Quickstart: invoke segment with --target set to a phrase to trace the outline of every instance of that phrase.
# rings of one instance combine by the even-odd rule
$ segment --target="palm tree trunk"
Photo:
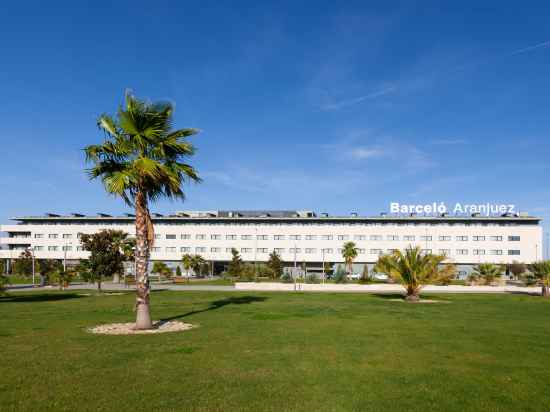
[[[550,297],[550,294],[549,289],[547,285],[543,284],[542,287],[542,293],[541,293],[543,297]]]
[[[135,329],[139,330],[152,328],[152,322],[150,312],[150,287],[147,268],[149,251],[147,242],[147,233],[148,229],[147,220],[147,200],[145,196],[142,192],[138,192],[136,196],[136,257],[136,320]]]

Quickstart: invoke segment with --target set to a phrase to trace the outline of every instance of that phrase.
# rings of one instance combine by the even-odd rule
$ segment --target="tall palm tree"
[[[542,286],[542,290],[541,294],[545,297],[550,297],[550,260],[543,260],[545,261],[540,261],[532,263],[528,266],[531,273],[541,282]]]
[[[348,270],[348,274],[350,275],[352,274],[353,266],[353,262],[357,256],[358,255],[358,251],[354,242],[346,242],[343,246],[342,253],[346,266]]]
[[[481,279],[485,284],[489,285],[493,283],[496,279],[501,277],[503,270],[502,266],[497,265],[489,263],[482,263],[475,266],[470,276],[471,279],[476,280]]]
[[[419,247],[414,247],[410,246],[403,252],[397,250],[390,254],[380,256],[375,266],[374,271],[380,273],[384,273],[394,280],[402,284],[406,290],[406,300],[415,302],[419,300],[419,293],[421,289],[425,284],[435,282],[442,278],[447,278],[456,272],[456,267],[452,264],[442,264],[448,258],[444,255],[439,255],[428,253],[423,253]]]
[[[150,249],[154,240],[153,226],[149,210],[149,204],[163,197],[173,199],[184,199],[183,184],[188,181],[201,181],[193,166],[183,162],[185,158],[194,154],[196,149],[185,138],[197,133],[197,129],[188,129],[172,130],[172,122],[173,106],[168,103],[152,103],[140,100],[127,92],[125,102],[114,117],[106,114],[100,116],[97,123],[105,135],[105,141],[101,144],[85,147],[86,160],[93,165],[88,171],[90,179],[100,178],[107,192],[121,198],[130,206],[135,208],[136,244],[136,329],[148,329],[152,327],[150,312],[150,288],[147,268]]]

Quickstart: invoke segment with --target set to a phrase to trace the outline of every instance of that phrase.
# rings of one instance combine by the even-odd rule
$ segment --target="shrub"
[[[256,280],[256,269],[254,265],[249,263],[245,263],[242,267],[239,277],[241,281],[251,282]]]
[[[347,277],[345,270],[340,267],[338,267],[338,268],[333,276],[333,278],[334,282],[340,284],[347,283],[348,280]]]
[[[290,274],[291,273],[284,273],[280,278],[283,283],[293,283],[294,280]]]
[[[180,266],[177,266],[176,269],[176,275],[177,277],[181,277],[182,276],[182,272]]]
[[[6,287],[8,283],[8,278],[4,274],[0,273],[0,295],[4,295],[6,290]]]

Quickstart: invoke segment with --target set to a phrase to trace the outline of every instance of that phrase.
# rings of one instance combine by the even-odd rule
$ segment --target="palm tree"
[[[542,290],[541,294],[545,297],[550,297],[550,260],[546,260],[535,262],[529,265],[529,270],[535,277],[539,279],[542,285]]]
[[[419,293],[421,289],[425,284],[435,282],[442,278],[448,278],[456,272],[456,267],[452,264],[442,264],[446,259],[446,255],[439,255],[428,253],[423,253],[419,247],[414,247],[410,246],[403,252],[397,250],[390,254],[380,256],[375,266],[374,271],[380,273],[384,273],[394,280],[402,284],[406,290],[406,300],[415,302],[419,300]]]
[[[489,263],[482,263],[475,266],[471,274],[471,279],[483,279],[484,283],[488,285],[492,284],[496,279],[501,277],[503,269],[501,266]]]
[[[125,102],[114,117],[106,114],[101,115],[98,120],[98,127],[105,133],[105,140],[102,144],[85,147],[86,160],[94,165],[88,171],[90,179],[100,178],[107,192],[121,198],[130,206],[135,208],[136,244],[136,329],[148,329],[153,328],[150,313],[150,288],[147,269],[150,249],[154,240],[154,231],[149,209],[149,204],[161,198],[184,199],[182,187],[185,181],[200,181],[198,174],[192,166],[183,162],[184,158],[193,155],[196,149],[185,138],[197,133],[196,129],[171,130],[173,109],[170,103],[153,103],[142,101],[127,92]]]
[[[189,271],[193,266],[193,255],[189,254],[184,254],[182,257],[182,263],[183,267],[186,272],[186,277],[189,278]]]
[[[353,267],[353,265],[352,267],[354,259],[358,256],[358,251],[354,242],[347,242],[343,244],[342,255],[348,270],[348,274],[351,275],[352,273]]]
[[[192,258],[191,262],[191,266],[193,270],[196,275],[202,275],[202,268],[206,261],[201,255],[193,255]]]

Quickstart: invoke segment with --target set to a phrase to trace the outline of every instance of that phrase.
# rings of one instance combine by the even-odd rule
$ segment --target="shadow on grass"
[[[82,298],[83,296],[76,293],[61,293],[57,294],[40,294],[18,295],[8,295],[0,296],[0,303],[8,302],[13,303],[29,303],[38,302],[59,301]]]
[[[240,297],[231,297],[211,302],[207,308],[199,310],[195,310],[182,314],[166,318],[161,319],[161,322],[165,322],[183,318],[196,314],[218,309],[228,305],[239,305],[265,301],[268,297],[248,296],[242,296]]]
[[[378,298],[389,300],[401,299],[404,300],[405,296],[404,294],[392,292],[387,292],[389,293],[373,293],[372,295]]]

